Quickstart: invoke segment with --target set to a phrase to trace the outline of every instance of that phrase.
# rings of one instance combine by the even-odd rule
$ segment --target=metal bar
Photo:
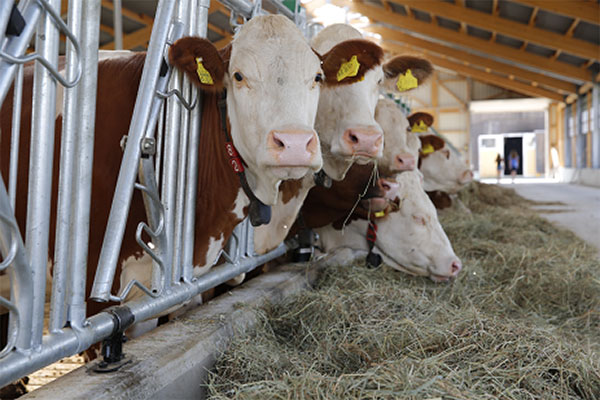
[[[18,166],[20,135],[22,98],[23,88],[24,66],[19,64],[17,71],[17,75],[14,84],[14,98],[13,103],[12,126],[9,177],[9,191],[10,203],[14,212],[15,208]]]
[[[75,161],[79,119],[82,114],[78,108],[78,94],[81,89],[81,83],[72,88],[64,88],[63,119],[61,138],[59,184],[56,226],[56,236],[55,253],[53,269],[53,282],[50,312],[49,328],[51,332],[57,332],[63,328],[67,319],[65,315],[65,299],[67,295],[67,283],[69,258],[73,244],[71,240],[73,187],[75,170]],[[70,30],[77,35],[81,31],[82,19],[82,2],[71,2],[68,11],[68,22]],[[68,44],[66,58],[66,73],[67,79],[71,79],[75,75],[78,62],[72,44]]]
[[[5,215],[0,224],[0,247],[3,257],[7,257],[12,246],[16,246],[16,252],[12,263],[8,270],[11,284],[11,300],[16,306],[19,311],[19,316],[11,313],[10,318],[9,337],[17,336],[15,344],[18,349],[26,351],[31,348],[33,298],[30,293],[33,293],[33,281],[30,266],[27,259],[26,252],[10,202],[2,177],[0,175],[0,214]],[[4,219],[9,219],[9,223]]]
[[[189,120],[189,112],[183,108],[177,99],[173,98],[169,102],[173,107],[173,113],[169,116],[176,120],[171,120],[167,137],[168,152],[168,164],[172,179],[165,180],[165,182],[176,182],[176,184],[163,186],[163,193],[168,195],[163,198],[171,202],[172,206],[164,205],[168,211],[166,221],[167,233],[173,240],[171,264],[173,284],[179,283],[181,275],[181,258],[183,247],[183,221],[185,185]],[[177,20],[185,24],[185,31],[189,33],[189,0],[181,0],[179,4],[176,16]],[[173,80],[173,89],[179,90],[184,94],[189,91],[189,84],[180,72],[177,72]]]
[[[69,321],[73,327],[80,328],[85,320],[86,312],[85,297],[91,196],[94,144],[98,59],[99,28],[100,20],[101,4],[100,0],[89,0],[84,3],[82,14],[82,23],[80,37],[82,44],[83,75],[80,82],[78,95],[79,113],[85,117],[78,121],[78,132],[75,182],[77,183],[73,189],[74,199],[74,209],[72,223],[72,251],[70,263],[70,295],[68,305]]]
[[[76,331],[66,328],[62,332],[46,337],[40,351],[27,354],[13,352],[0,361],[0,387],[40,368],[67,356],[83,351],[93,344],[111,335],[115,326],[115,322],[112,316],[106,312],[101,312],[89,318],[84,326]],[[173,287],[171,292],[156,299],[144,298],[130,302],[127,306],[135,317],[135,321],[144,321],[205,291],[252,269],[284,254],[290,248],[288,244],[282,243],[275,249],[267,254],[252,258],[246,258],[235,264],[223,264],[214,268],[191,283],[183,283]]]
[[[146,127],[155,91],[161,65],[164,45],[166,41],[174,8],[175,2],[168,0],[160,0],[157,11],[145,64],[141,79],[131,124],[128,135],[128,145],[126,146],[109,217],[94,283],[91,294],[91,298],[102,301],[108,301],[111,289],[131,201],[141,151],[140,146]]]
[[[14,0],[4,0],[0,6],[0,47],[4,40],[6,30],[11,13],[14,4]]]
[[[246,18],[250,18],[252,13],[253,7],[253,3],[243,0],[219,0],[221,3],[231,10]]]
[[[188,283],[192,278],[194,249],[196,200],[198,177],[198,149],[200,134],[202,103],[199,90],[190,86],[190,97],[196,91],[198,98],[198,106],[190,111],[189,139],[188,162],[185,199],[185,217],[183,223],[183,236],[184,240],[182,252],[182,279]],[[190,35],[202,37],[206,37],[208,25],[208,13],[210,6],[210,0],[191,0],[190,21]]]
[[[37,22],[42,14],[42,8],[36,0],[28,0],[19,4],[19,9],[27,22],[23,31],[20,35],[9,38],[3,45],[2,51],[13,56],[18,56],[24,53],[30,42],[37,27]],[[14,75],[18,66],[0,58],[0,104],[2,104],[9,90],[13,80]]]
[[[114,37],[114,42],[115,50],[123,50],[123,41],[122,18],[122,4],[121,0],[113,0],[113,15]]]
[[[29,178],[28,199],[26,226],[26,246],[33,273],[34,287],[33,294],[32,347],[37,348],[41,345],[44,321],[44,311],[46,280],[46,272],[48,257],[48,245],[52,173],[54,145],[54,137],[56,90],[56,82],[46,68],[37,62],[35,66],[32,111],[32,121]],[[52,65],[56,67],[58,63],[59,34],[50,16],[47,12],[39,23],[36,38],[36,47],[42,56]],[[60,9],[60,0],[51,0],[50,5],[56,9]]]

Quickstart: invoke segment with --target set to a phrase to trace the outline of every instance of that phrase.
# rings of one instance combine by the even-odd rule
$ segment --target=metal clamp
[[[124,331],[135,322],[135,318],[128,306],[118,306],[105,310],[112,316],[114,323],[113,333],[107,338],[103,340],[101,353],[103,357],[102,361],[91,370],[98,373],[107,373],[116,371],[125,365],[131,362],[131,359],[127,360],[122,350],[123,343],[127,340],[124,335]]]

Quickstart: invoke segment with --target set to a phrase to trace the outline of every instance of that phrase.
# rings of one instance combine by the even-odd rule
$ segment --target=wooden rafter
[[[541,70],[576,79],[583,82],[591,79],[590,72],[569,64],[557,61],[552,61],[545,57],[529,53],[525,54],[508,46],[501,45],[438,26],[401,15],[397,13],[392,14],[379,7],[355,3],[344,0],[331,0],[332,4],[343,7],[348,7],[351,11],[360,13],[368,17],[372,20],[382,22],[448,42],[463,46],[525,65],[531,66]]]
[[[529,19],[528,25],[530,26],[534,26],[537,15],[539,11],[539,7],[534,7],[530,16]]]
[[[461,75],[470,77],[505,88],[530,96],[539,97],[544,97],[558,101],[563,101],[563,96],[555,92],[507,78],[488,72],[445,59],[428,53],[426,57],[434,64],[440,67],[449,69]],[[387,50],[396,53],[403,53],[410,52],[415,50],[408,47],[389,42],[384,42],[380,45]]]
[[[600,55],[597,46],[579,39],[572,38],[546,30],[526,25],[513,21],[469,8],[465,8],[449,3],[441,1],[401,0],[396,0],[407,6],[458,21],[463,21],[468,24],[474,26],[487,30],[493,31],[522,40],[534,43],[554,49],[560,49],[571,54],[579,56],[586,59],[600,59]]]
[[[565,36],[568,37],[572,37],[575,30],[581,20],[582,19],[576,18],[575,18],[568,29],[565,33]]]
[[[135,48],[139,46],[147,46],[148,42],[149,42],[152,30],[152,25],[148,25],[134,32],[127,34],[123,34],[123,49],[131,49]],[[99,48],[105,50],[114,50],[114,41],[104,45]]]
[[[376,26],[371,26],[364,29],[379,34],[386,39],[406,43],[427,50],[435,52],[441,55],[454,58],[468,62],[469,64],[478,65],[506,75],[514,75],[526,80],[538,83],[553,89],[567,93],[572,93],[576,91],[576,85],[568,82],[537,73],[505,63],[500,62],[447,46],[434,42],[418,38],[408,34],[392,29]]]
[[[533,7],[539,7],[542,9],[573,18],[579,18],[586,21],[597,24],[600,24],[600,6],[597,2],[571,1],[536,0],[514,0],[514,1]]]
[[[145,25],[153,25],[153,18],[142,13],[137,13],[128,9],[129,8],[122,7],[121,13],[125,17],[132,20]],[[101,6],[109,10],[114,11],[114,3],[110,0],[102,0]]]

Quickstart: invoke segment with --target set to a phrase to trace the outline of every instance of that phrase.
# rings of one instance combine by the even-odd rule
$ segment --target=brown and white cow
[[[380,88],[394,93],[399,90],[398,79],[410,70],[410,74],[421,84],[434,70],[429,62],[421,58],[406,56],[397,56],[384,63],[379,60],[376,66],[364,75],[364,79],[357,79],[354,85],[326,87],[321,93],[315,126],[322,142],[322,150],[325,155],[323,169],[333,180],[341,180],[354,161],[363,164],[382,155],[384,140],[381,128],[374,119]],[[363,37],[357,29],[345,24],[334,24],[323,29],[312,41],[313,46],[319,53],[325,53],[341,42],[347,40],[359,40]]]
[[[420,173],[416,170],[398,174],[396,180],[399,185],[397,209],[393,210],[377,220],[377,237],[374,245],[373,252],[380,255],[385,263],[393,268],[413,275],[426,276],[437,282],[446,281],[457,276],[462,266],[438,220],[435,208],[422,188]],[[320,243],[324,251],[335,253],[330,262],[347,263],[359,256],[365,256],[369,251],[367,239],[368,220],[361,218],[350,222],[344,227],[334,224],[322,228],[316,229],[320,237]]]
[[[438,142],[432,143],[435,147],[430,147],[424,146],[424,150],[420,153],[419,168],[423,174],[424,180],[424,187],[427,192],[432,192],[436,191],[443,192],[450,194],[455,194],[473,180],[473,173],[462,158],[445,144],[441,138]],[[408,118],[412,131],[418,133],[420,137],[430,136],[427,132],[428,128],[433,124],[434,118],[429,113],[418,112],[410,115]]]
[[[230,135],[246,166],[248,180],[253,193],[266,204],[276,204],[281,182],[287,179],[297,179],[322,167],[318,137],[313,129],[321,81],[327,85],[346,84],[328,78],[328,74],[358,50],[368,54],[373,47],[372,43],[342,43],[321,57],[311,48],[293,23],[281,16],[261,16],[253,19],[242,27],[227,50],[221,53],[207,40],[196,38],[183,38],[171,47],[171,63],[188,73],[192,81],[203,89],[202,132],[199,145],[198,186],[194,264],[208,270],[235,226],[246,216],[248,199],[241,187],[237,174],[231,169],[218,109],[219,89],[226,88]],[[114,189],[120,166],[120,139],[128,130],[146,54],[132,53],[99,62],[94,156],[88,264],[88,294],[96,267]],[[21,121],[22,131],[20,149],[16,215],[22,232],[25,227],[28,169],[28,153],[30,137],[31,108],[32,68],[25,73],[24,98]],[[143,254],[135,240],[136,225],[146,219],[141,193],[135,191],[117,268],[128,258],[140,259]],[[1,131],[11,132],[12,101],[7,100],[1,110]],[[0,170],[7,177],[10,140],[1,142]],[[203,83],[198,76],[199,62],[211,78]],[[88,314],[92,314],[107,305],[88,302]],[[53,180],[53,208],[55,208],[58,178]],[[56,120],[55,131],[60,133],[62,118],[59,114]],[[58,157],[54,157],[54,177],[58,175]],[[54,235],[50,235],[50,259],[54,248]],[[56,133],[55,148],[60,148],[60,134]],[[52,216],[50,231],[54,233],[56,220]],[[115,280],[113,293],[119,289],[119,281]],[[329,70],[323,70],[320,63],[327,63]],[[367,68],[357,74],[358,80]]]

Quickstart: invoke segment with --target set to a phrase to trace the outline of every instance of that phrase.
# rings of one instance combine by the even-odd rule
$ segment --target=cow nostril
[[[382,186],[384,190],[388,191],[392,188],[391,187],[390,185],[386,183],[382,183]]]
[[[285,144],[279,139],[275,137],[273,137],[273,141],[278,148],[285,148]]]
[[[398,155],[397,159],[400,165],[404,165],[404,160],[400,157]]]
[[[359,141],[359,140],[355,134],[351,133],[350,132],[349,137],[350,141],[355,144],[360,142]]]
[[[451,271],[452,275],[456,275],[461,269],[462,268],[460,262],[454,261],[451,266]]]
[[[315,136],[313,134],[313,137],[312,135],[306,145],[306,149],[310,151],[310,149],[312,146],[315,140]]]

